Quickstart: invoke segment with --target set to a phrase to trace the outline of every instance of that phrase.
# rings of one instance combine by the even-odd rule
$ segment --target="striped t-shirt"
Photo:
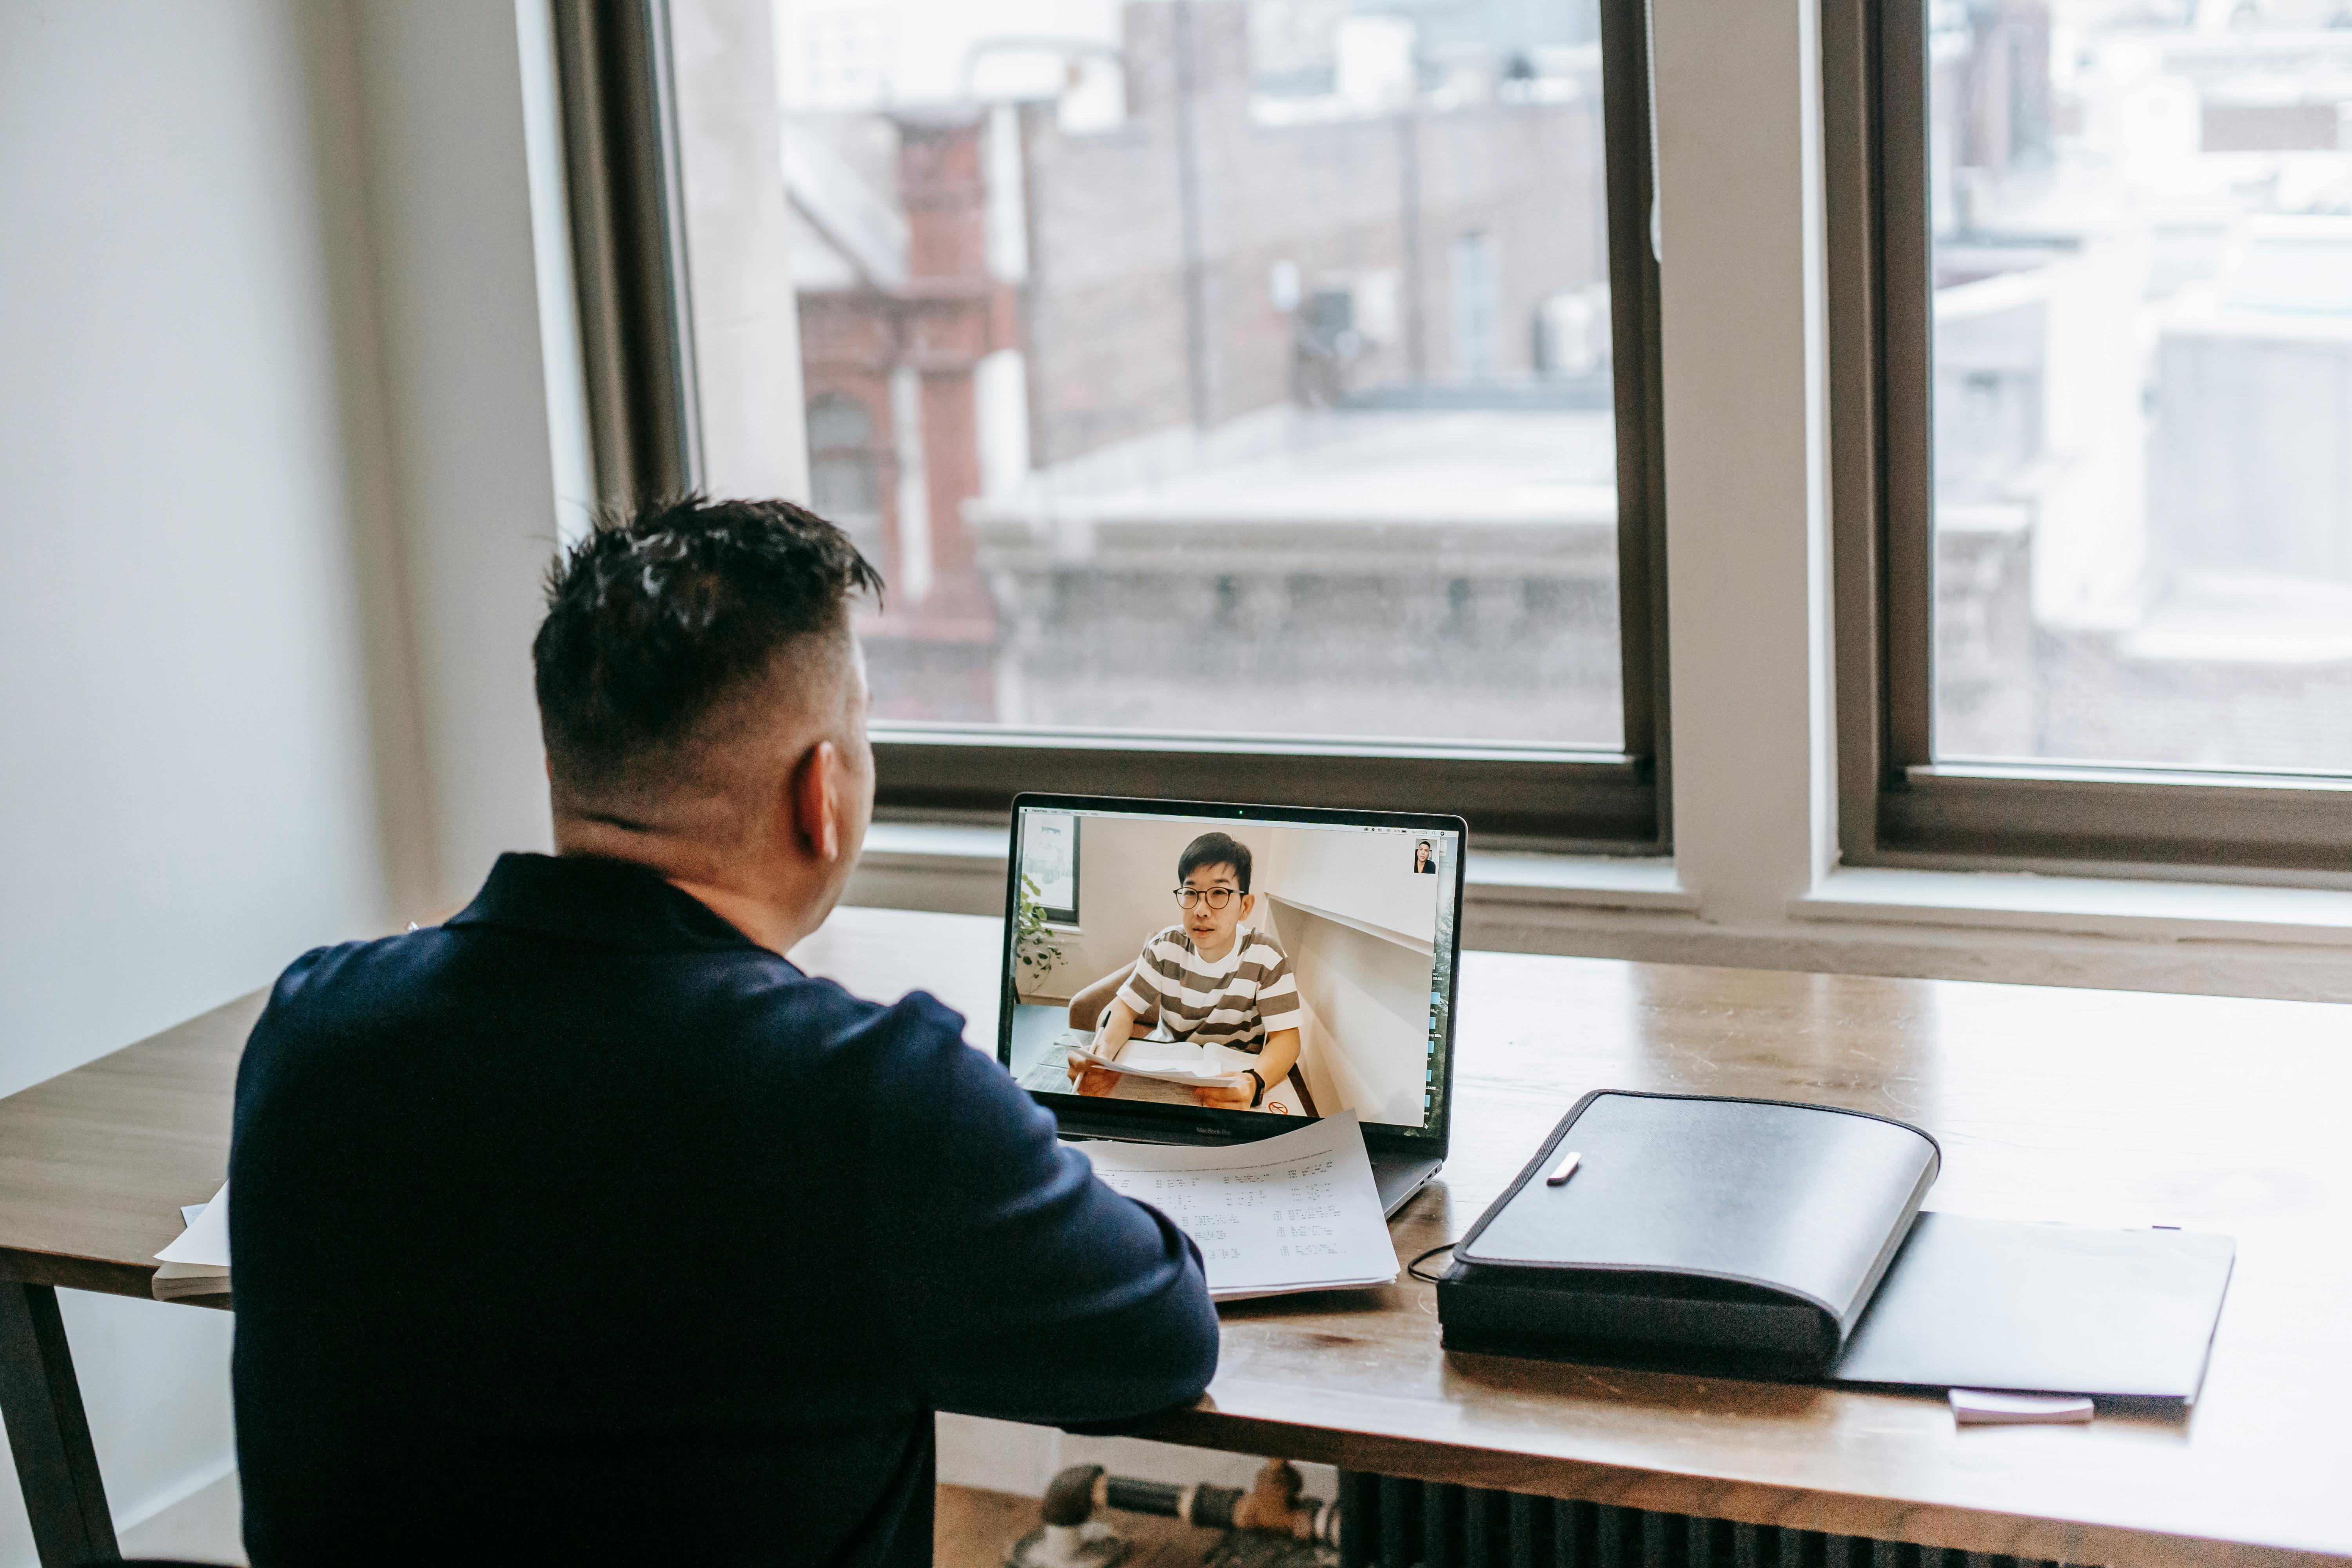
[[[1174,1037],[1257,1053],[1262,1050],[1269,1031],[1297,1027],[1300,1020],[1297,987],[1286,953],[1271,936],[1244,925],[1238,929],[1233,949],[1216,963],[1202,957],[1181,925],[1171,925],[1150,939],[1118,997],[1140,1016],[1155,1008]]]

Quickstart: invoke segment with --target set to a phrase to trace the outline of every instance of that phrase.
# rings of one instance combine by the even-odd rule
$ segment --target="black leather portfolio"
[[[1601,1091],[1581,1100],[1512,1184],[1461,1240],[1437,1297],[1446,1348],[1549,1355],[1592,1349],[1677,1355],[1697,1365],[1799,1378],[1826,1374],[1868,1303],[1940,1166],[1934,1140],[1906,1124],[1861,1113],[1781,1102]],[[1545,1179],[1570,1151],[1580,1156],[1571,1176],[1557,1186]]]
[[[2193,1399],[2235,1251],[2229,1238],[2169,1231],[2100,1231],[1920,1213],[1941,1161],[1935,1140],[1909,1124],[1843,1109],[1761,1100],[1602,1091],[1583,1098],[1461,1241],[1436,1293],[1445,1348],[1761,1377]]]

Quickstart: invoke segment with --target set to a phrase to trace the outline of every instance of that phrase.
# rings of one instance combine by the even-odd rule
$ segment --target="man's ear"
[[[1248,918],[1254,911],[1255,898],[1255,893],[1243,893],[1240,902],[1240,912],[1243,919]]]
[[[842,851],[843,828],[841,790],[845,766],[839,752],[832,741],[822,741],[810,747],[793,775],[791,789],[793,833],[797,841],[819,862],[828,864],[838,858]]]

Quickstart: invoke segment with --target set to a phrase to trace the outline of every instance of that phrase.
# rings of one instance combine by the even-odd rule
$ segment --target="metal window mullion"
[[[683,213],[667,60],[667,8],[659,0],[551,0],[556,45],[571,237],[597,500],[615,507],[693,488],[699,474],[689,310],[685,283]]]
[[[1656,795],[1655,848],[1671,847],[1668,677],[1658,260],[1650,238],[1655,195],[1655,143],[1646,0],[1601,0],[1606,233],[1611,286],[1614,428],[1618,504],[1619,632],[1624,751],[1648,761]]]
[[[1886,773],[1933,761],[1934,614],[1932,252],[1928,207],[1928,84],[1925,4],[1869,6],[1876,24],[1874,105],[1874,204],[1879,247],[1875,293],[1881,314],[1881,416],[1885,436],[1883,466],[1884,607]]]
[[[1891,751],[1885,709],[1885,554],[1881,534],[1885,493],[1875,122],[1877,10],[1874,0],[1822,0],[1821,10],[1823,183],[1825,197],[1827,379],[1833,438],[1831,444],[1833,649],[1836,703],[1838,829],[1841,853],[1847,861],[1866,861],[1879,847],[1878,800]]]

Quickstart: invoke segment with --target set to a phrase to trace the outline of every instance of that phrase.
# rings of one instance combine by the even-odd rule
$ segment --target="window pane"
[[[2352,89],[2352,9],[2336,0],[1933,0],[1929,6],[1936,502],[1936,752],[1945,759],[2032,758],[2352,772],[2352,156],[2346,152]]]
[[[1621,746],[1614,469],[1597,8],[1593,0],[785,0],[772,13],[790,275],[796,293],[803,397],[820,506],[867,507],[889,603],[863,626],[880,717],[1010,725]],[[706,352],[698,366],[705,427],[740,399],[732,361]],[[680,73],[688,185],[698,153],[692,70]],[[691,233],[698,279],[716,240]]]
[[[1049,920],[1075,925],[1080,919],[1077,894],[1078,833],[1075,815],[1031,810],[1022,814],[1023,826],[1021,873],[1029,885],[1026,889]]]

